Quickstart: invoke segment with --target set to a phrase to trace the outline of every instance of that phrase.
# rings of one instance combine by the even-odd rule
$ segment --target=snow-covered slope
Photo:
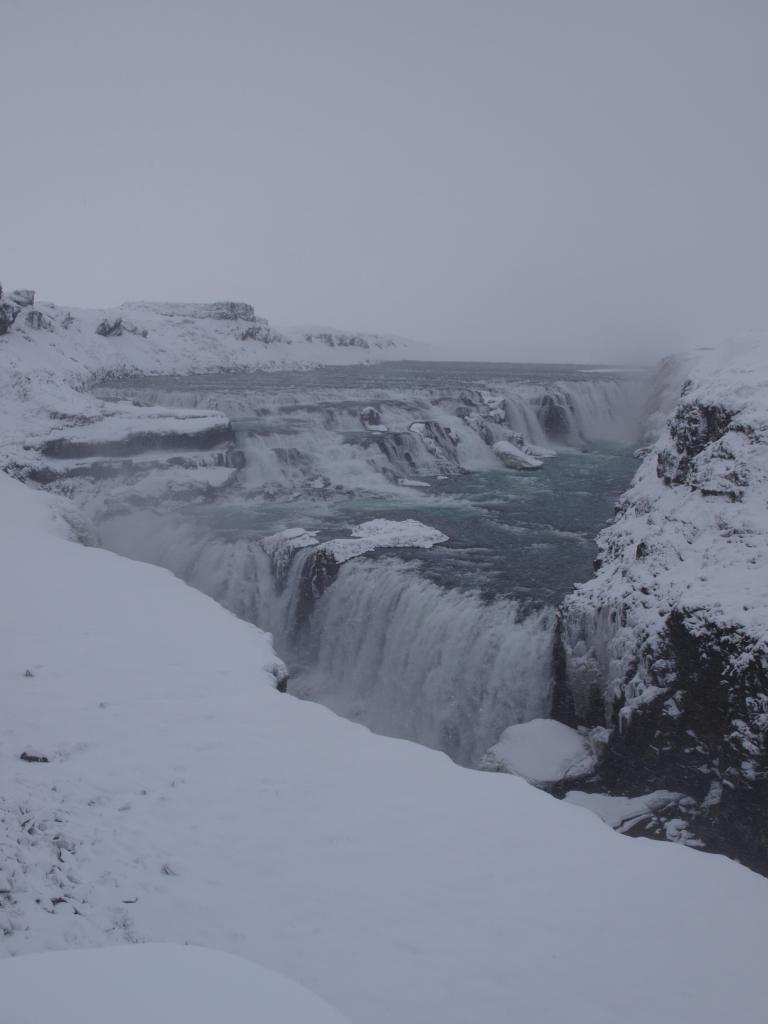
[[[513,776],[462,770],[438,752],[376,736],[318,706],[277,693],[275,660],[266,636],[163,571],[68,541],[64,503],[0,474],[0,624],[2,628],[0,755],[2,951],[8,954],[143,941],[199,944],[242,955],[301,983],[359,1024],[462,1024],[476,1020],[572,1021],[576,1024],[655,1024],[667,1020],[700,1024],[751,1019],[762,1002],[762,942],[768,910],[768,882],[731,862],[680,847],[618,836],[585,809],[560,803]]]
[[[312,994],[274,972],[219,951],[168,944],[140,944],[113,948],[37,954],[0,960],[0,997],[4,1024],[37,1024],[55,1020],[59,1024],[210,1024],[241,1024],[246,1020],[275,1024],[344,1024],[343,1018]]]
[[[757,339],[701,354],[687,365],[688,377],[670,420],[623,498],[616,521],[599,536],[600,567],[595,577],[566,601],[563,612],[563,660],[559,711],[564,720],[597,727],[603,752],[600,782],[614,793],[633,796],[657,789],[677,791],[680,799],[672,814],[673,833],[739,857],[765,872],[768,866],[768,340]]]
[[[177,373],[202,372],[217,369],[251,369],[353,363],[385,359],[428,358],[429,349],[406,339],[323,329],[284,333],[274,328],[247,303],[233,302],[193,303],[128,302],[111,309],[80,309],[59,307],[49,303],[37,302],[21,308],[2,344],[15,348],[18,356],[23,350],[25,366],[37,365],[47,372],[54,371],[69,379],[80,380],[84,363],[88,373]]]

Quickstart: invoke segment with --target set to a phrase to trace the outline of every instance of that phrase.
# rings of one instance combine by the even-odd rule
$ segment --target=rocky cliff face
[[[726,853],[768,874],[768,344],[758,340],[699,357],[692,365],[671,418],[621,502],[615,522],[599,537],[600,553],[596,575],[562,605],[554,715],[566,723],[589,729],[600,755],[597,773],[585,788],[630,797],[662,789],[677,794],[664,813],[645,820],[637,829]]]

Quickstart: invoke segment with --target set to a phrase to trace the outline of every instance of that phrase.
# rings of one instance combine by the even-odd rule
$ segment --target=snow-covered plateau
[[[175,1019],[201,1019],[214,991],[218,1019],[238,1019],[237,1009],[277,1021],[435,1024],[518,1018],[529,1024],[753,1021],[759,1006],[768,881],[733,860],[688,848],[700,842],[762,868],[761,786],[765,785],[766,393],[768,358],[759,343],[668,364],[644,414],[652,433],[675,408],[600,540],[601,566],[562,605],[525,612],[505,597],[445,589],[401,557],[416,550],[427,572],[482,563],[482,548],[465,550],[437,524],[436,481],[506,473],[513,502],[545,488],[559,460],[581,478],[591,439],[624,430],[644,394],[614,379],[438,387],[355,403],[322,392],[308,411],[305,391],[253,408],[233,391],[224,410],[202,377],[197,395],[158,377],[156,402],[122,384],[110,397],[90,390],[108,377],[259,369],[279,344],[281,365],[371,357],[371,350],[323,329],[286,333],[291,345],[256,333],[273,331],[244,304],[138,305],[91,313],[35,305],[31,293],[14,293],[0,344],[0,683],[3,705],[0,721],[0,951],[19,960],[0,969],[2,1020],[17,1024],[71,1015],[68,994],[84,974],[93,988],[77,1019]],[[265,622],[284,651],[309,615],[326,681],[339,684],[328,704],[345,711],[365,697],[359,721],[442,749],[491,770],[471,771],[427,746],[377,734],[293,693]],[[189,506],[199,518],[240,487],[237,506],[271,518],[261,533],[213,540],[171,515]],[[279,520],[284,510],[328,503],[336,493],[360,514],[344,528]],[[492,450],[501,441],[541,464],[536,473],[515,473]],[[388,516],[384,495],[407,493],[421,514]],[[332,357],[285,356],[288,347],[317,345]],[[677,838],[672,844],[619,835],[621,831]],[[139,951],[73,952],[141,943]],[[722,842],[722,808],[734,845]]]

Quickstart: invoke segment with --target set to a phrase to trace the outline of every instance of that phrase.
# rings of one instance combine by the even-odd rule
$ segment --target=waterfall
[[[359,558],[342,565],[334,579],[315,595],[307,591],[307,570],[317,556],[314,549],[269,548],[254,538],[213,536],[171,516],[141,510],[104,522],[102,542],[119,553],[164,566],[241,617],[272,633],[277,650],[294,674],[288,690],[303,697],[316,700],[378,732],[409,739],[444,751],[461,764],[474,764],[507,726],[548,714],[555,611],[549,608],[521,617],[516,602],[504,599],[484,600],[475,592],[443,588],[421,577],[416,566],[393,558]]]
[[[228,497],[168,499],[162,513],[131,506],[130,495],[111,505],[100,525],[103,544],[119,553],[164,566],[244,619],[271,633],[277,650],[292,672],[290,692],[322,703],[376,731],[441,749],[462,764],[474,765],[507,727],[550,712],[555,614],[553,607],[525,613],[510,597],[487,598],[451,579],[425,578],[421,563],[388,555],[366,555],[340,565],[323,559],[315,538],[305,545],[295,540],[303,525],[327,535],[358,523],[361,505],[392,510],[423,500],[403,487],[472,471],[502,470],[492,446],[500,440],[558,450],[587,447],[602,440],[628,441],[635,437],[646,385],[641,377],[574,373],[567,379],[497,376],[485,381],[438,368],[414,374],[349,368],[333,377],[296,373],[137,381],[98,389],[100,394],[159,405],[216,409],[230,417],[245,462]],[[112,487],[111,477],[97,486]],[[423,499],[427,519],[430,498]]]
[[[108,397],[129,397],[152,405],[210,407],[230,416],[246,460],[245,483],[270,495],[300,490],[387,491],[402,481],[499,468],[491,446],[499,441],[558,447],[582,447],[601,440],[629,441],[639,435],[639,418],[648,385],[644,378],[632,375],[616,378],[596,374],[572,380],[541,381],[496,379],[481,387],[458,382],[431,384],[420,379],[408,388],[400,380],[386,383],[302,385],[302,374],[293,374],[288,387],[279,374],[258,377],[247,375],[218,378],[204,386],[192,380],[161,385],[151,380],[101,388],[98,393]]]
[[[420,577],[415,567],[393,559],[364,559],[343,565],[335,582],[320,596],[303,636],[301,653],[311,667],[296,677],[299,694],[320,701],[346,717],[364,723],[376,732],[409,739],[446,752],[459,763],[473,765],[508,725],[547,715],[549,709],[554,611],[547,609],[519,618],[516,603],[501,599],[486,603],[476,593],[444,589]]]

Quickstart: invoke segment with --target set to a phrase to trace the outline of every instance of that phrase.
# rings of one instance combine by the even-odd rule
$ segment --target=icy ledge
[[[262,539],[260,543],[278,567],[287,565],[295,551],[307,548],[315,548],[317,553],[329,555],[337,565],[380,549],[409,548],[421,548],[428,549],[448,541],[448,536],[434,528],[412,519],[399,521],[382,519],[365,521],[351,528],[350,537],[333,539],[321,543],[318,538],[318,531],[295,528],[289,528]]]
[[[318,706],[277,693],[269,638],[166,572],[71,542],[63,505],[0,474],[0,617],[3,633],[0,685],[4,706],[0,752],[1,949],[4,954],[146,942],[203,945],[245,957],[289,977],[359,1024],[462,1024],[479,1019],[596,1024],[750,1020],[762,1002],[763,946],[768,900],[767,881],[732,862],[675,846],[626,840],[582,808],[560,803],[513,776],[459,769],[446,757],[413,744],[376,736]],[[68,1009],[62,988],[55,1019]],[[20,760],[30,750],[48,761]]]

